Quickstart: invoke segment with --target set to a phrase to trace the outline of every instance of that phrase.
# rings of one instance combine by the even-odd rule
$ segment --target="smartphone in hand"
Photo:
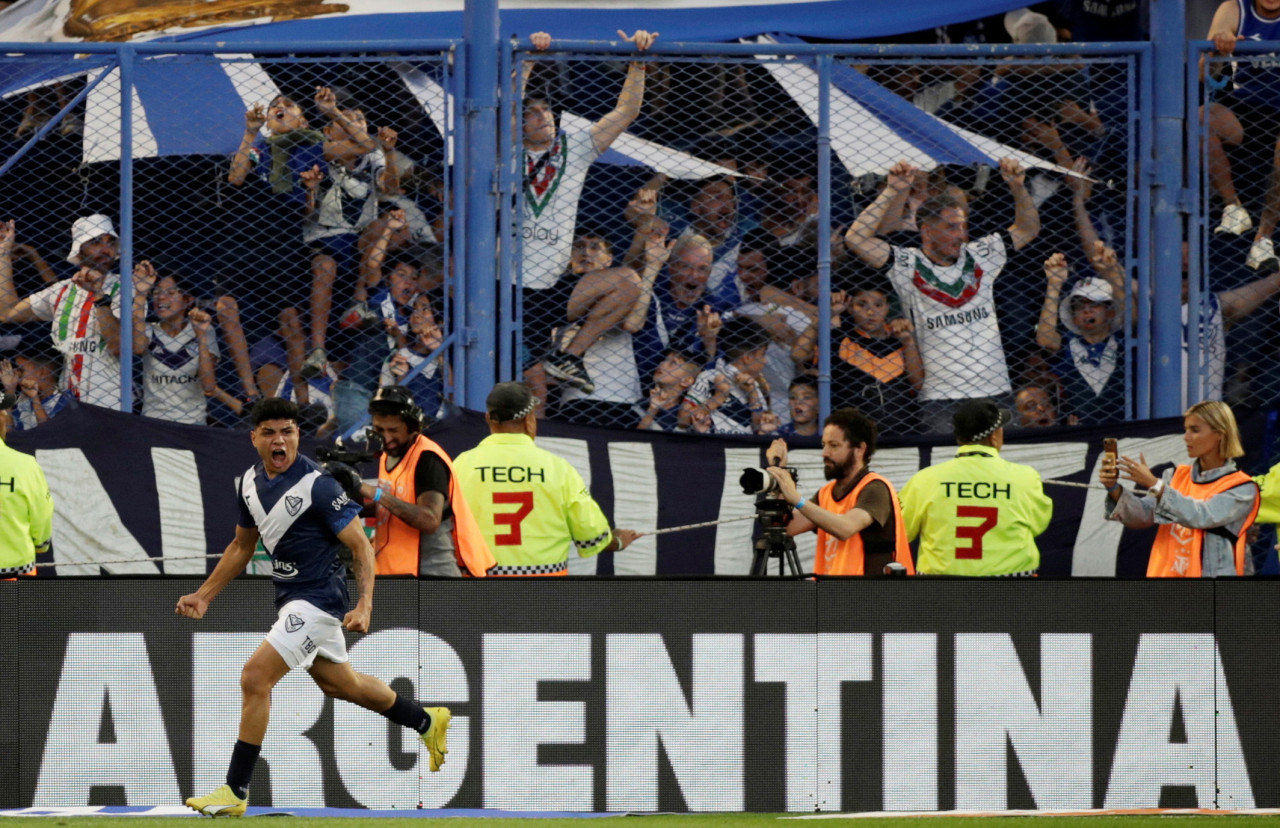
[[[1111,470],[1115,470],[1118,464],[1118,453],[1117,440],[1114,438],[1104,438],[1103,443],[1103,449],[1104,455],[1103,460],[1104,468]]]

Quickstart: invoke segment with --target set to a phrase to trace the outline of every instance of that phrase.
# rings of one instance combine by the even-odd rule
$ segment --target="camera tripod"
[[[791,521],[791,506],[779,498],[764,497],[757,501],[757,518],[762,530],[760,537],[755,541],[753,559],[750,574],[754,576],[767,576],[769,559],[778,559],[778,577],[802,574],[794,540],[786,531],[786,525]]]

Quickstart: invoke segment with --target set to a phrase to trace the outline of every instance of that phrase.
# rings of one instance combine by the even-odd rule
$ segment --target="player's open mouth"
[[[271,452],[271,459],[274,464],[282,464],[287,458],[287,453],[282,449],[276,449]]]

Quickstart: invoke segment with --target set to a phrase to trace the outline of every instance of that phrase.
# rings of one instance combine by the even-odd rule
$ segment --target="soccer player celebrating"
[[[445,707],[423,708],[392,690],[381,679],[355,672],[348,659],[342,628],[363,634],[369,630],[375,574],[374,553],[358,518],[359,504],[351,500],[336,480],[312,460],[298,455],[300,436],[297,405],[280,397],[262,400],[253,410],[251,439],[261,459],[242,476],[239,488],[239,518],[234,539],[199,590],[178,599],[176,613],[197,620],[204,616],[211,601],[248,565],[259,538],[271,556],[279,619],[244,666],[241,677],[242,709],[238,740],[233,749],[225,784],[206,796],[187,798],[187,807],[209,816],[243,816],[247,806],[247,792],[269,721],[271,689],[292,669],[304,668],[326,695],[358,704],[419,733],[429,752],[429,769],[434,772],[443,764],[451,712]],[[359,595],[355,607],[349,611],[345,569],[339,556],[340,546],[349,548]]]
[[[1004,445],[1004,429],[1013,415],[988,398],[961,402],[953,416],[954,434],[959,447],[955,458],[918,471],[902,489],[901,500],[908,538],[920,537],[917,566],[919,573],[970,576],[1032,576],[1038,570],[1041,558],[1034,539],[1046,529],[1052,516],[1053,503],[1044,493],[1041,478],[1034,468],[1000,459],[998,450]]]

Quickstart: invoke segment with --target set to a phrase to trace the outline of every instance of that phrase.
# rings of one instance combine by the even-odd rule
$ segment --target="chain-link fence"
[[[511,234],[498,245],[515,289],[499,292],[498,377],[523,377],[535,386],[550,416],[603,426],[812,435],[829,408],[856,404],[893,436],[947,432],[957,400],[987,395],[1019,410],[1018,426],[1104,422],[1132,415],[1141,386],[1141,336],[1129,336],[1137,246],[1139,143],[1138,48],[988,47],[980,53],[762,43],[749,47],[657,47],[644,54],[515,50],[504,111]],[[437,414],[450,398],[458,342],[483,342],[495,332],[457,326],[452,226],[454,173],[484,147],[453,147],[452,94],[458,83],[448,47],[392,56],[102,52],[13,55],[4,107],[3,217],[15,221],[8,282],[0,282],[0,382],[21,396],[16,420],[28,428],[77,399],[177,421],[238,425],[253,398],[281,393],[307,403],[308,428],[346,430],[361,419],[371,389],[387,381],[409,382],[422,408]],[[130,85],[131,129],[121,130],[121,85]]]
[[[1185,400],[1225,399],[1234,406],[1274,408],[1280,400],[1280,321],[1275,300],[1280,291],[1280,264],[1276,258],[1273,237],[1280,214],[1280,84],[1278,56],[1258,44],[1243,43],[1230,56],[1193,49],[1190,53],[1193,69],[1203,62],[1203,73],[1191,79],[1192,103],[1187,114],[1194,193],[1200,197],[1190,208],[1188,267],[1184,267],[1183,292],[1184,344],[1186,349]]]
[[[331,431],[362,416],[367,398],[380,383],[406,382],[426,412],[439,413],[449,393],[451,182],[446,160],[448,95],[454,83],[448,50],[388,56],[277,56],[145,53],[123,66],[112,54],[10,56],[5,67],[38,80],[8,95],[0,109],[0,134],[5,144],[0,216],[14,224],[0,235],[0,306],[4,351],[0,382],[21,397],[15,411],[18,428],[33,427],[77,400],[125,409],[172,422],[237,425],[254,399],[278,394],[302,403],[307,431]],[[133,82],[131,130],[121,134],[121,89]],[[121,354],[135,356],[121,388]]]
[[[815,435],[820,431],[822,386],[829,376],[829,407],[855,405],[876,419],[885,435],[950,434],[950,413],[963,398],[991,397],[1016,410],[1018,428],[1122,420],[1133,412],[1132,288],[1139,115],[1136,55],[1055,53],[1048,57],[992,48],[986,56],[844,55],[839,47],[760,45],[762,55],[604,55],[516,52],[516,165],[520,172],[518,334],[520,370],[545,401],[548,415],[587,424],[718,433]]]

